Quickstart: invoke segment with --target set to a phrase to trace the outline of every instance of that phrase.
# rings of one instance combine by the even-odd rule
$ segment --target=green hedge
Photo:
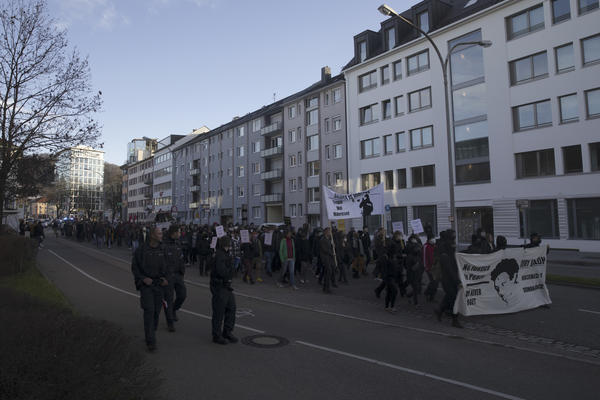
[[[0,235],[0,277],[11,275],[29,270],[34,267],[37,253],[37,249],[34,241],[17,235],[5,234]]]

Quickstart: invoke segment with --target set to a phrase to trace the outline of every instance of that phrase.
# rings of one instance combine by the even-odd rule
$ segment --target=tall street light
[[[453,50],[460,46],[477,45],[486,48],[491,46],[492,42],[487,40],[477,41],[468,41],[455,44],[450,48],[445,58],[441,54],[440,50],[428,34],[410,20],[404,17],[387,5],[383,3],[378,9],[384,16],[394,16],[398,18],[415,29],[420,33],[430,42],[438,57],[442,68],[444,88],[446,126],[448,157],[449,190],[450,206],[450,217],[451,227],[455,232],[457,231],[456,220],[455,198],[454,191],[454,167],[452,149],[452,131],[450,115],[448,92],[448,63]]]

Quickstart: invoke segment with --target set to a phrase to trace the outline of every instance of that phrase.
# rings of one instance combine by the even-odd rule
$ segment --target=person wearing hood
[[[452,327],[463,328],[458,319],[458,314],[453,313],[453,308],[461,282],[458,273],[458,267],[455,256],[456,250],[456,233],[452,230],[446,230],[440,236],[441,240],[440,247],[440,260],[442,276],[441,281],[445,293],[438,309],[434,311],[439,322],[444,312],[449,312],[452,317]]]

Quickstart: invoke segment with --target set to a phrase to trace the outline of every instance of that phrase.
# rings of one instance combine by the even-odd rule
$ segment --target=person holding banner
[[[452,230],[448,230],[440,233],[440,261],[442,273],[442,286],[445,292],[444,297],[438,309],[434,311],[439,322],[443,313],[449,311],[452,316],[452,327],[462,328],[457,315],[453,311],[454,304],[458,293],[458,288],[461,283],[458,273],[458,267],[455,256],[456,252],[456,233]]]

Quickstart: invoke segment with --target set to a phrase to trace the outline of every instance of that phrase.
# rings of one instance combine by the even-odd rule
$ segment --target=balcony
[[[310,136],[315,135],[319,133],[319,126],[316,122],[315,124],[306,126],[306,136]]]
[[[142,182],[145,183],[143,184],[150,186],[153,184],[153,178],[148,178]]]
[[[283,146],[276,146],[278,147],[273,147],[268,149],[262,150],[260,154],[262,156],[261,157],[265,158],[283,154]]]
[[[189,172],[190,176],[192,176],[200,174],[200,169],[196,168],[192,169],[191,168]]]
[[[272,194],[262,195],[261,198],[261,202],[265,203],[276,202],[282,202],[283,200],[283,194],[281,193],[275,193],[277,194]]]
[[[190,192],[195,192],[200,191],[200,186],[196,185],[192,185],[194,186],[190,186],[189,189]]]
[[[283,174],[282,169],[276,169],[274,170],[268,171],[261,173],[261,178],[262,180],[266,180],[281,179]]]
[[[199,203],[197,202],[193,202],[189,203],[189,208],[192,209],[197,209],[199,207]]]
[[[306,182],[307,188],[316,188],[320,187],[320,182],[319,175],[315,175],[317,176],[311,176],[307,177]]]
[[[148,199],[152,199],[152,195],[153,196],[151,192],[148,192],[143,194],[144,198]]]
[[[320,202],[309,202],[307,206],[307,214],[321,214],[321,211]]]
[[[271,124],[260,129],[260,135],[262,136],[271,135],[279,132],[282,128],[282,124],[280,122],[276,122]]]

